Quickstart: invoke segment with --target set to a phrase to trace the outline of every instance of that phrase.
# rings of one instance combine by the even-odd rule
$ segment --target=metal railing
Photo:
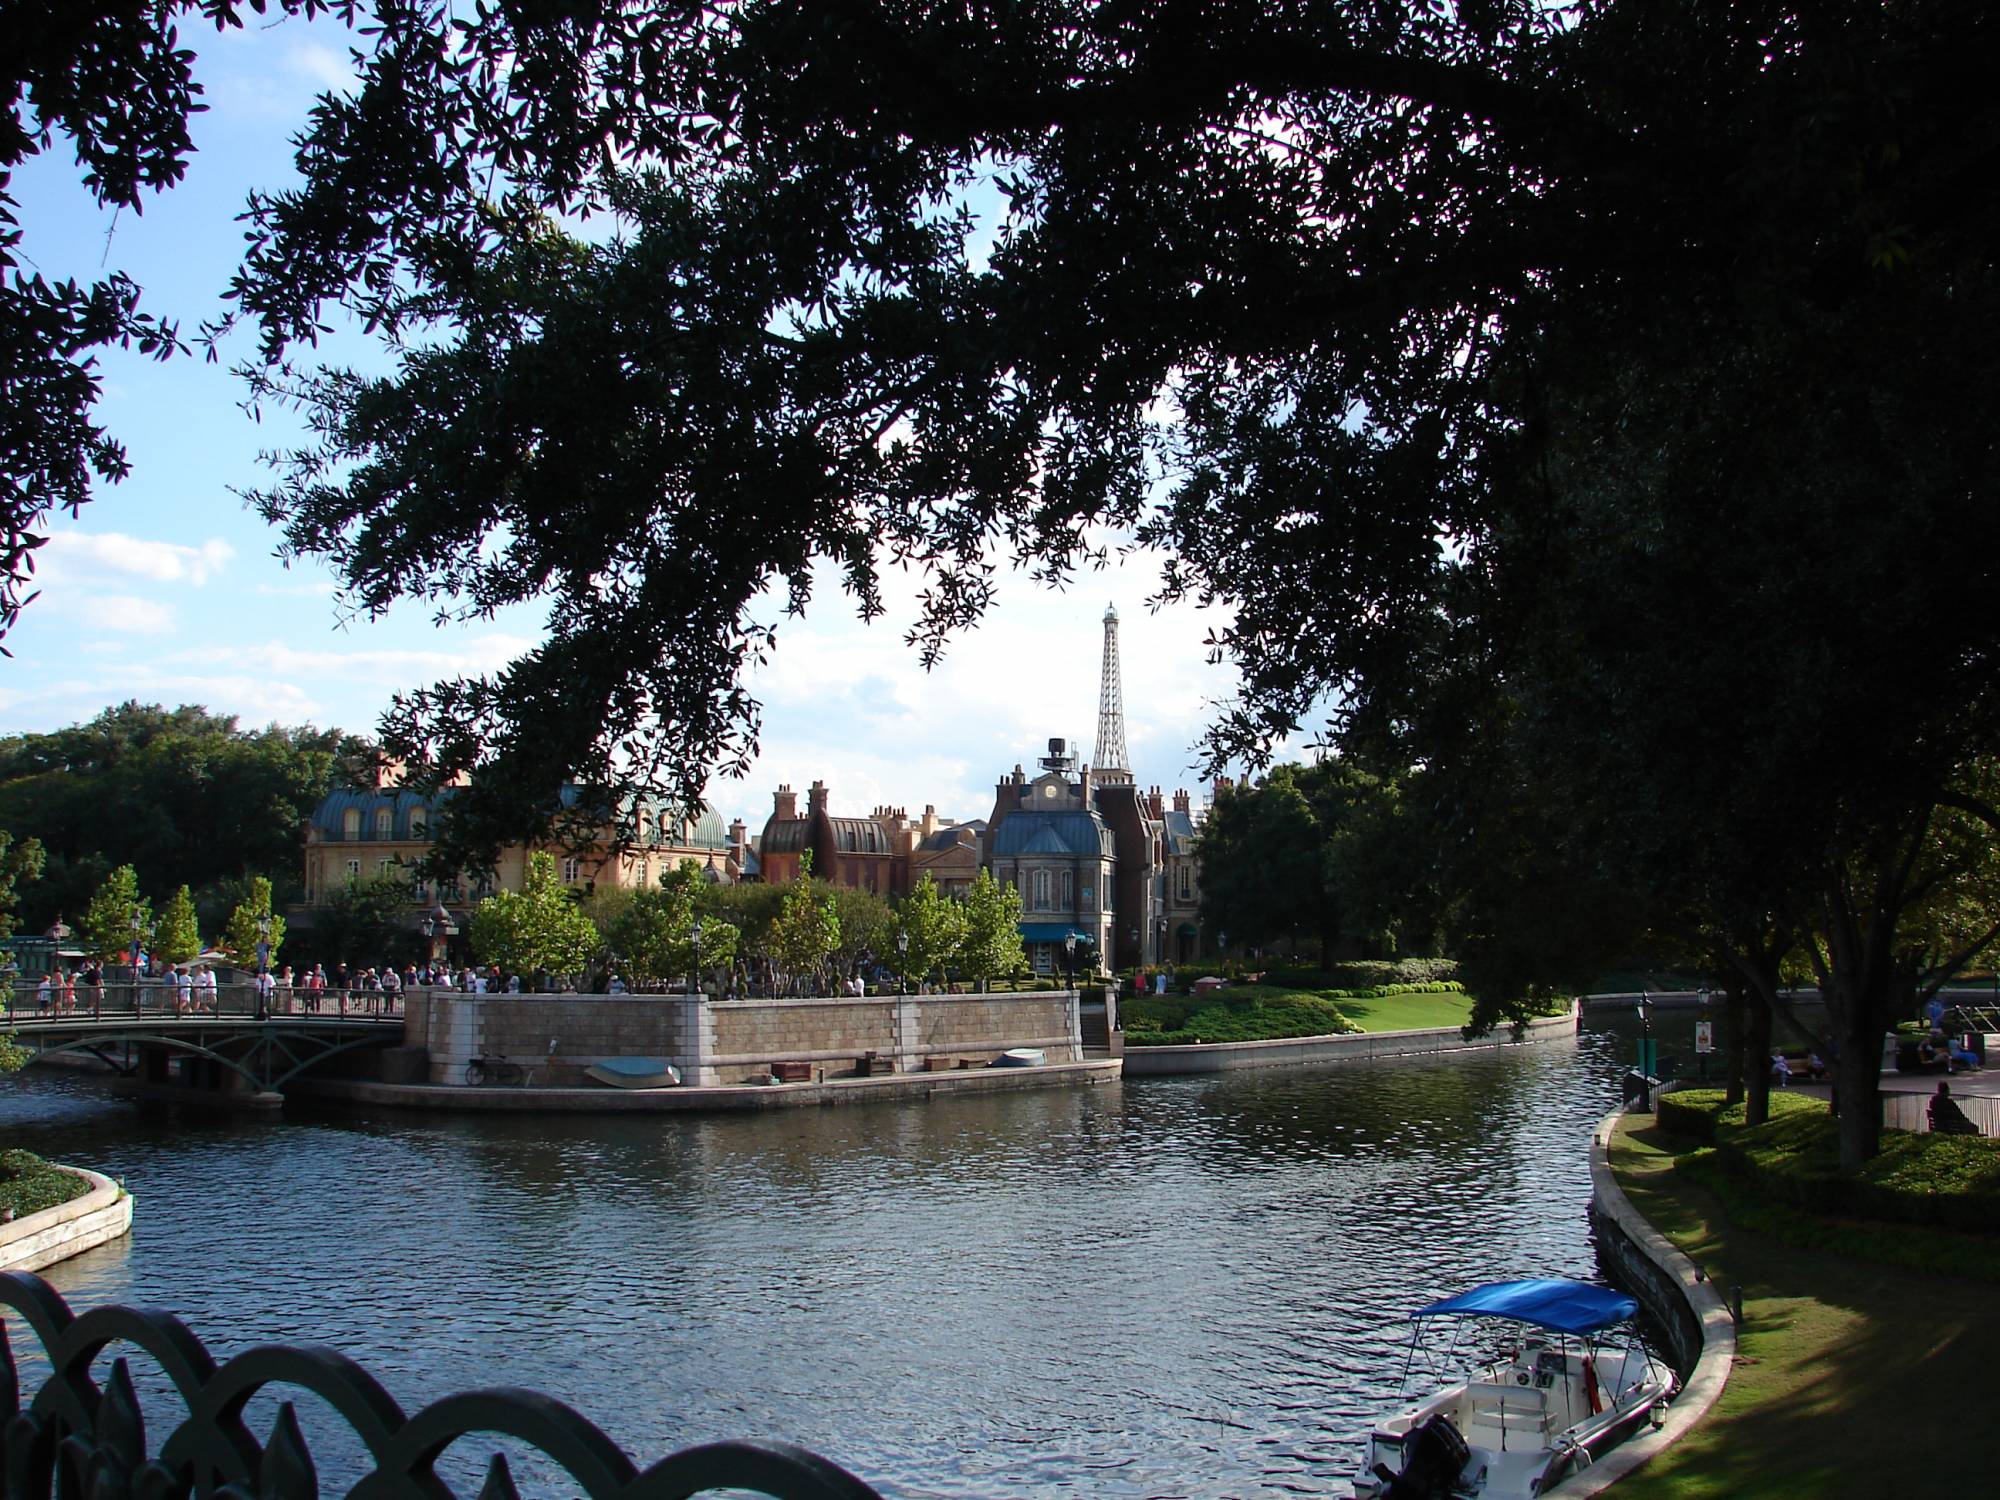
[[[116,980],[96,985],[52,986],[45,992],[38,980],[24,979],[0,988],[5,1013],[0,1025],[11,1027],[24,1022],[90,1018],[94,1021],[176,1018],[231,1018],[241,1020],[280,1016],[317,1016],[329,1018],[399,1020],[403,1014],[400,992],[346,988],[313,992],[299,986],[275,985],[266,997],[254,983],[237,983],[185,990],[158,979]]]
[[[880,1500],[879,1493],[839,1466],[801,1447],[765,1441],[728,1441],[679,1450],[642,1470],[605,1433],[572,1407],[536,1391],[485,1388],[446,1396],[410,1416],[363,1366],[325,1346],[260,1345],[219,1362],[178,1318],[166,1313],[110,1304],[76,1315],[47,1282],[29,1273],[0,1273],[0,1303],[39,1340],[49,1371],[26,1391],[0,1323],[0,1397],[10,1415],[0,1426],[0,1465],[10,1500],[147,1496],[172,1500],[319,1500],[322,1480],[291,1400],[279,1402],[268,1438],[259,1441],[242,1418],[251,1400],[268,1389],[304,1391],[358,1437],[360,1473],[329,1475],[328,1493],[369,1495],[381,1500],[453,1500],[462,1493],[439,1464],[461,1440],[488,1453],[478,1500],[518,1500],[509,1460],[485,1439],[502,1438],[524,1452],[525,1463],[557,1478],[551,1492],[600,1500],[676,1500],[720,1490],[748,1491],[782,1500]],[[101,1386],[91,1374],[98,1357],[119,1344],[164,1370],[182,1410],[144,1412],[125,1357],[114,1357]]]

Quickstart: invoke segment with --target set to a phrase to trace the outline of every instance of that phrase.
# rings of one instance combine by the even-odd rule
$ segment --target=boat
[[[995,1065],[1003,1067],[1037,1067],[1045,1064],[1046,1056],[1043,1050],[1023,1047],[1004,1050]]]
[[[1374,1426],[1353,1492],[1361,1500],[1443,1500],[1447,1497],[1520,1500],[1541,1494],[1593,1462],[1645,1421],[1660,1422],[1677,1385],[1673,1369],[1653,1356],[1633,1325],[1639,1305],[1629,1296],[1587,1283],[1556,1278],[1493,1282],[1416,1310],[1404,1383],[1406,1404]],[[1469,1335],[1487,1357],[1460,1360]],[[1484,1335],[1499,1333],[1498,1349]]]
[[[637,1057],[615,1057],[602,1059],[585,1070],[586,1076],[599,1083],[622,1088],[654,1088],[676,1086],[682,1081],[677,1069],[664,1059]]]

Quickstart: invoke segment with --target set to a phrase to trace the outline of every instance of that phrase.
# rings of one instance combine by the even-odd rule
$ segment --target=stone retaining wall
[[[91,1184],[89,1191],[67,1202],[0,1226],[0,1270],[35,1271],[129,1233],[133,1210],[133,1199],[112,1179],[87,1169],[63,1167]]]
[[[1618,1184],[1609,1162],[1609,1142],[1620,1116],[1614,1113],[1598,1123],[1589,1149],[1593,1189],[1590,1212],[1602,1257],[1616,1270],[1616,1279],[1646,1307],[1674,1344],[1674,1365],[1687,1373],[1683,1388],[1668,1408],[1664,1426],[1629,1438],[1587,1469],[1546,1492],[1549,1497],[1576,1500],[1596,1494],[1686,1434],[1708,1413],[1722,1393],[1735,1357],[1735,1325],[1721,1294],[1696,1266],[1634,1209]]]
[[[767,1076],[774,1062],[806,1063],[816,1079],[855,1075],[872,1052],[883,1069],[905,1072],[985,1066],[1004,1050],[1022,1047],[1041,1049],[1051,1064],[1083,1060],[1078,998],[1074,991],[714,1001],[703,995],[471,995],[448,991],[417,991],[406,997],[405,1050],[422,1049],[425,1061],[415,1074],[433,1085],[460,1085],[470,1060],[498,1058],[522,1067],[528,1087],[586,1087],[588,1067],[613,1057],[663,1058],[675,1065],[688,1085],[736,1084]]]
[[[1124,1054],[1126,1077],[1211,1073],[1246,1068],[1305,1064],[1341,1060],[1359,1061],[1480,1049],[1513,1044],[1512,1032],[1505,1028],[1467,1042],[1456,1027],[1389,1032],[1349,1034],[1259,1041],[1163,1046],[1135,1046],[1128,1043]],[[1574,1012],[1532,1021],[1524,1030],[1523,1041],[1554,1040],[1575,1035],[1576,1024]]]

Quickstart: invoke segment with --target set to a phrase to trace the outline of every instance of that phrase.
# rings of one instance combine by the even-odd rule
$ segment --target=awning
[[[1504,1318],[1562,1332],[1585,1334],[1635,1317],[1639,1308],[1634,1298],[1593,1285],[1565,1280],[1546,1279],[1491,1283],[1423,1308],[1410,1315],[1415,1319],[1442,1316],[1487,1316]]]
[[[1023,943],[1061,943],[1073,933],[1080,944],[1091,941],[1089,934],[1064,923],[1019,923],[1018,927]]]

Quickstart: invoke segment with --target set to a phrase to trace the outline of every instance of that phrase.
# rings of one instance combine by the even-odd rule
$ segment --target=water
[[[1607,1033],[1453,1060],[1316,1068],[738,1117],[496,1117],[288,1110],[281,1122],[121,1100],[76,1077],[33,1071],[0,1087],[0,1127],[9,1143],[124,1177],[138,1199],[134,1235],[45,1272],[77,1308],[118,1300],[177,1312],[220,1358],[260,1341],[329,1343],[360,1360],[408,1410],[474,1385],[527,1385],[571,1402],[643,1465],[686,1444],[726,1437],[781,1437],[825,1453],[891,1496],[1231,1496],[1344,1493],[1368,1421],[1396,1395],[1406,1310],[1468,1284],[1517,1274],[1597,1275],[1586,1219],[1588,1130],[1612,1106],[1629,1046]],[[337,1472],[345,1438],[302,1413],[323,1473]]]

